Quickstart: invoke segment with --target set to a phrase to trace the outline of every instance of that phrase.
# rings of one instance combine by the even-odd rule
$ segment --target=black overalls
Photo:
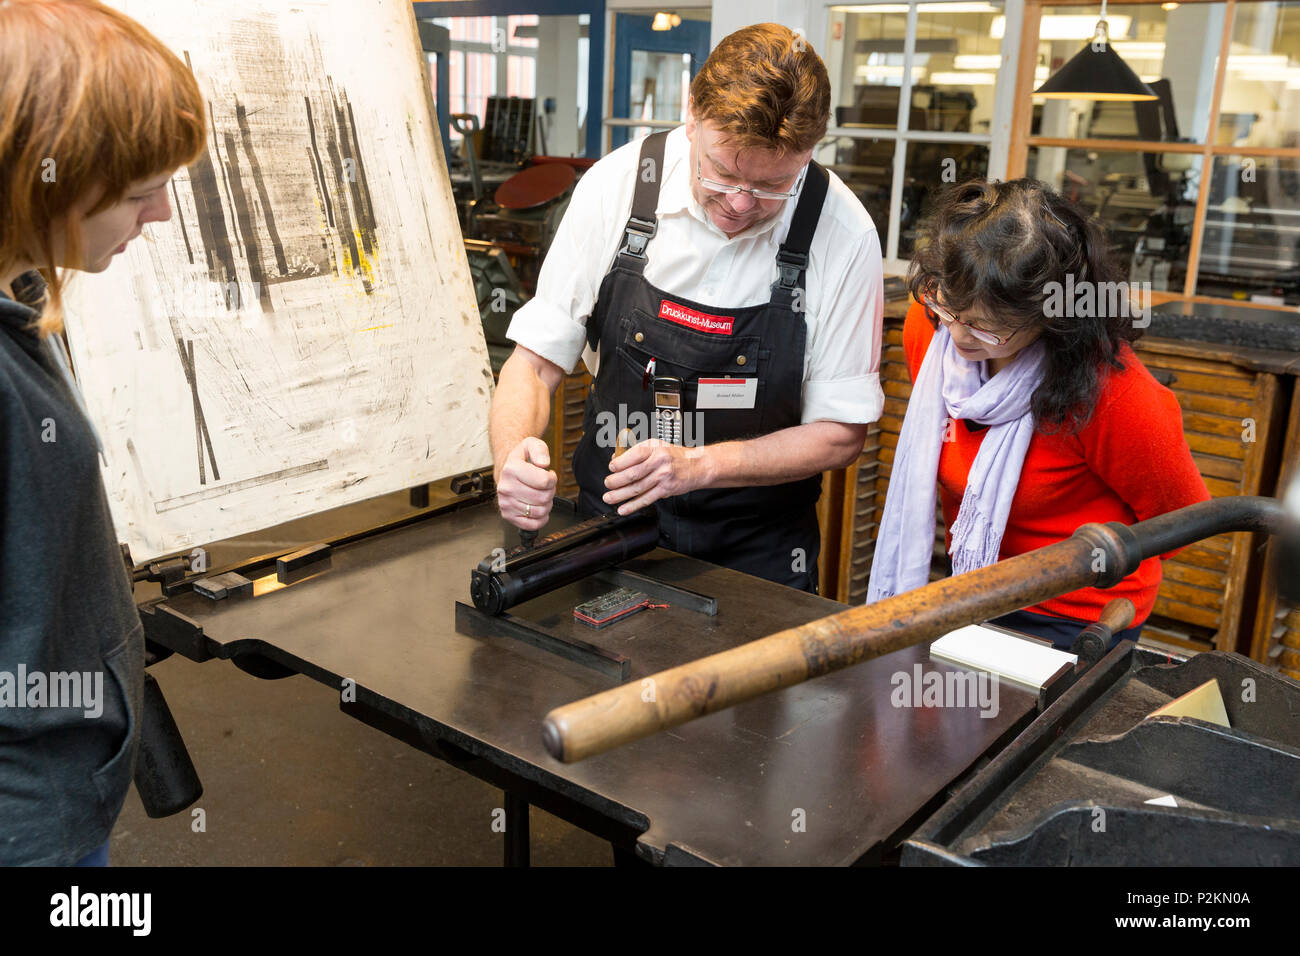
[[[623,247],[603,280],[588,325],[588,342],[600,355],[599,371],[587,401],[583,435],[571,463],[580,488],[579,510],[585,517],[614,512],[602,499],[612,450],[605,421],[626,421],[635,411],[651,417],[654,405],[645,370],[653,357],[656,375],[678,377],[683,381],[682,415],[701,423],[691,444],[709,444],[756,437],[801,424],[803,374],[806,333],[804,309],[808,253],[827,189],[828,175],[817,163],[810,164],[788,234],[777,255],[779,275],[768,304],[728,310],[667,294],[644,280],[647,248],[657,229],[656,211],[667,132],[647,136],[642,147],[633,202]],[[774,486],[701,490],[657,501],[663,547],[808,591],[816,592],[819,531],[815,507],[821,488],[821,475]],[[753,408],[696,408],[700,378],[757,379]]]

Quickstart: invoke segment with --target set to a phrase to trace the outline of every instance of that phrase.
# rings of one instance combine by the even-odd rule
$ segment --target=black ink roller
[[[502,559],[498,553],[482,560],[471,573],[471,597],[476,607],[484,613],[495,616],[518,604],[588,576],[593,572],[647,553],[659,545],[658,509],[647,508],[626,516],[614,514],[592,519],[511,550]],[[635,439],[626,428],[616,439],[615,457],[628,449]]]
[[[648,508],[626,516],[612,515],[595,518],[539,539],[532,547],[519,546],[506,553],[504,557],[489,555],[471,572],[471,596],[476,608],[494,617],[513,606],[588,576],[596,571],[647,553],[659,545],[659,531],[657,509]]]

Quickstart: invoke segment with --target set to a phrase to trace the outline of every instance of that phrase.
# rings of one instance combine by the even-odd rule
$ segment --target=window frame
[[[509,60],[511,56],[527,57],[533,59],[535,72],[539,47],[518,45],[511,42],[508,27],[509,19],[519,14],[505,15],[486,15],[481,18],[490,20],[489,28],[494,34],[497,29],[505,31],[506,43],[504,49],[497,50],[491,41],[481,41],[454,39],[449,40],[449,53],[461,53],[460,89],[449,90],[451,97],[458,99],[462,107],[466,107],[468,96],[468,54],[474,53],[486,55],[492,58],[495,91],[507,91],[509,86],[508,79]],[[450,29],[452,20],[458,18],[449,16],[441,16],[430,20],[438,25]],[[505,92],[494,92],[486,95],[510,95]],[[453,138],[459,135],[452,131]]]
[[[1212,142],[1218,125],[1237,6],[1272,0],[1179,0],[1186,3],[1223,3],[1225,7],[1223,27],[1211,96],[1211,107],[1204,143],[1180,143],[1098,138],[1081,139],[1030,136],[1033,107],[1034,72],[1040,23],[1044,8],[1081,5],[1079,0],[1015,0],[1023,5],[1014,88],[1014,111],[1005,178],[1024,177],[1031,147],[1056,147],[1140,153],[1179,153],[1200,156],[1201,168],[1183,290],[1152,292],[1152,302],[1158,304],[1174,300],[1284,311],[1300,312],[1299,306],[1260,303],[1226,297],[1205,295],[1196,293],[1215,159],[1230,156],[1300,158],[1300,147],[1250,147]],[[1118,0],[1123,6],[1157,4],[1163,0]]]
[[[920,3],[932,7],[963,0],[902,0],[908,7],[904,41],[904,58],[896,128],[865,131],[860,128],[828,127],[827,139],[891,140],[895,142],[887,237],[882,249],[884,271],[888,274],[906,274],[911,259],[899,258],[902,205],[908,145],[915,143],[948,143],[983,145],[989,147],[988,179],[1006,179],[1017,86],[1003,78],[1018,75],[1018,58],[1021,54],[1020,25],[1026,0],[1001,0],[1007,25],[999,47],[1002,63],[997,72],[992,118],[989,133],[971,133],[907,130],[910,113],[912,78]],[[836,3],[826,2],[821,9],[822,19],[814,36],[821,36],[826,46],[826,59],[832,56],[829,28],[832,8],[848,5],[842,0]],[[900,0],[881,0],[882,4],[898,5]],[[872,0],[866,0],[861,6],[876,5]]]

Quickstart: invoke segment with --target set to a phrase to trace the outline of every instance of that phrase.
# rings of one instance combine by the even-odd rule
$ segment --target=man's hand
[[[550,460],[547,445],[540,438],[529,437],[522,440],[508,455],[502,467],[497,484],[497,500],[501,515],[509,523],[523,530],[537,531],[547,523],[553,503],[558,477],[555,471],[549,470]]]
[[[617,506],[620,515],[630,514],[663,498],[682,494],[706,486],[709,480],[706,447],[685,447],[652,439],[640,443],[612,459],[610,465],[611,474],[604,480],[608,491],[602,496],[606,504]]]
[[[619,514],[629,514],[663,498],[701,489],[775,485],[800,480],[830,469],[843,468],[854,461],[861,451],[869,426],[820,420],[777,431],[761,437],[694,447],[677,446],[650,439],[612,458],[603,501],[617,507]]]

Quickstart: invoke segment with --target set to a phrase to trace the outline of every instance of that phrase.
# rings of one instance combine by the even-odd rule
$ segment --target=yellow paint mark
[[[393,327],[394,324],[388,324],[384,325],[380,325],[361,329],[358,331],[364,332],[373,331]]]
[[[368,281],[374,283],[373,265],[369,258],[365,255],[363,241],[359,231],[354,230],[354,236],[357,247],[358,263]]]

